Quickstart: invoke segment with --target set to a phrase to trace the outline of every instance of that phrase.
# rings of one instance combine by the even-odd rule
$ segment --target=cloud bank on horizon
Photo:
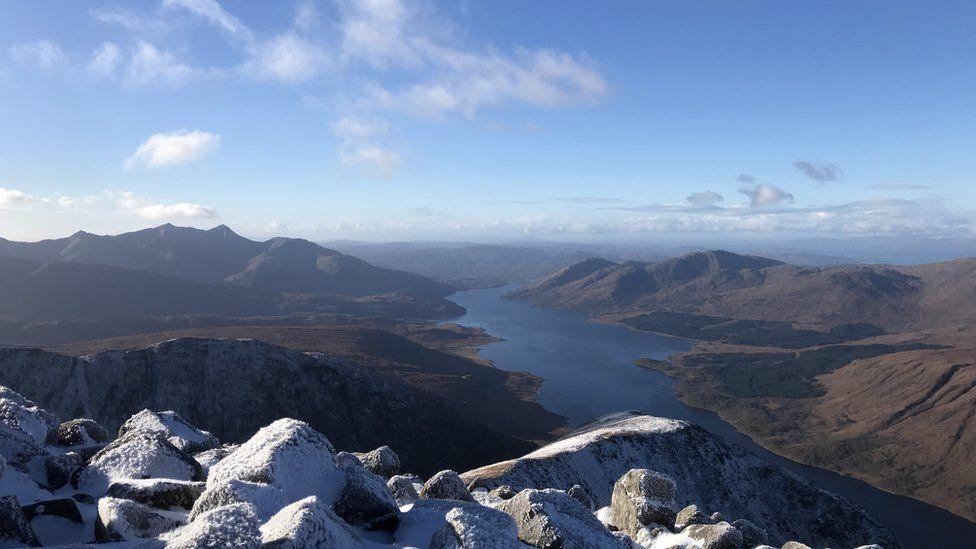
[[[577,181],[560,164],[587,162],[585,142],[632,147],[633,125],[616,126],[620,133],[584,133],[570,123],[602,127],[619,115],[615,103],[633,101],[637,89],[611,35],[573,42],[571,34],[539,33],[540,39],[524,42],[493,27],[489,33],[473,22],[514,17],[511,7],[479,12],[411,0],[301,0],[284,4],[221,3],[216,0],[162,0],[139,6],[108,2],[74,14],[98,31],[68,35],[39,24],[1,45],[0,82],[29,77],[35,87],[79,89],[83,97],[104,89],[144,107],[139,133],[124,130],[127,120],[117,121],[108,150],[116,154],[103,173],[67,165],[53,176],[48,168],[33,183],[31,167],[0,163],[0,230],[21,237],[50,236],[73,223],[115,232],[149,220],[178,220],[204,225],[219,217],[254,235],[287,231],[309,237],[428,238],[433,236],[516,235],[601,237],[663,233],[831,233],[857,235],[904,234],[971,236],[976,228],[974,198],[943,191],[932,177],[892,182],[887,175],[872,176],[863,164],[846,171],[832,161],[775,153],[763,159],[726,159],[697,184],[674,176],[682,160],[658,174],[642,163],[613,162],[613,153],[592,156]],[[274,145],[294,128],[318,154],[294,184],[277,179],[294,165]],[[490,173],[500,153],[534,139],[544,156],[511,158],[513,169]],[[221,102],[206,109],[190,100],[160,103],[201,93],[221,94]],[[283,104],[305,113],[288,119],[263,113],[258,104],[274,109]],[[648,77],[662,88],[682,74],[663,69]],[[539,31],[561,23],[527,16],[522,24]],[[689,174],[718,161],[683,160]],[[657,105],[627,103],[628,112],[653,112]],[[274,120],[259,129],[249,129],[249,121],[265,116]],[[743,168],[770,176],[730,175]],[[327,190],[316,190],[311,183],[327,181]],[[71,184],[77,173],[84,174],[85,183]],[[431,155],[441,145],[444,156]]]

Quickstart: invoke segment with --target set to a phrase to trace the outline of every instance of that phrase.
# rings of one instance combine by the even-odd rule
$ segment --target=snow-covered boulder
[[[92,419],[84,418],[77,418],[62,423],[58,426],[53,443],[58,446],[66,447],[89,446],[108,443],[111,439],[111,437],[107,430]]]
[[[366,469],[371,472],[387,479],[401,472],[401,462],[399,456],[388,446],[382,446],[369,452],[356,454],[362,465]]]
[[[61,454],[52,454],[43,456],[43,466],[45,479],[43,483],[51,490],[56,490],[67,484],[73,472],[82,466],[85,462],[84,458],[77,452],[68,452]]]
[[[224,506],[240,503],[248,504],[255,515],[261,520],[266,520],[287,504],[291,503],[279,487],[264,483],[252,482],[236,479],[228,479],[208,483],[204,491],[195,502],[188,517],[189,522],[195,521],[197,516]]]
[[[9,495],[0,496],[0,548],[13,547],[37,547],[40,543],[21,509],[17,496]]]
[[[339,549],[357,549],[363,546],[363,538],[313,495],[286,506],[260,527],[261,539],[263,548],[288,549],[320,548]]]
[[[485,506],[465,505],[455,507],[445,513],[445,525],[435,532],[430,541],[429,549],[526,549],[525,545],[518,540],[518,529],[512,517],[500,511]]]
[[[421,498],[438,499],[449,499],[463,501],[474,501],[464,482],[460,478],[456,472],[451,470],[443,470],[432,476],[424,485],[419,494]]]
[[[347,523],[369,530],[395,530],[398,520],[399,508],[396,501],[383,478],[357,465],[346,465],[341,468],[346,480],[338,499],[333,506],[334,512]]]
[[[98,499],[95,535],[97,541],[104,542],[154,538],[166,532],[181,526],[181,521],[160,511],[130,500],[108,497]]]
[[[722,521],[715,524],[701,524],[691,525],[683,529],[681,533],[691,539],[696,541],[702,549],[739,549],[743,543],[743,538],[740,532],[734,527],[727,522]]]
[[[656,523],[672,529],[675,521],[674,496],[676,489],[674,481],[665,475],[646,469],[631,469],[615,483],[610,503],[610,522],[620,530],[632,536],[644,526]]]
[[[209,469],[214,465],[235,451],[240,446],[237,444],[230,444],[193,454],[194,459],[200,464],[203,469],[205,474],[209,476]]]
[[[52,440],[60,422],[56,417],[14,391],[4,386],[0,386],[0,455],[10,462],[24,464],[33,457],[45,453],[44,445]]]
[[[131,500],[160,509],[182,508],[188,511],[192,508],[195,501],[199,498],[206,486],[205,482],[168,479],[153,478],[151,479],[123,479],[112,482],[107,491],[107,496]]]
[[[174,411],[155,412],[145,409],[130,417],[119,429],[119,437],[131,432],[158,433],[179,449],[189,453],[200,452],[218,447],[220,444],[218,440],[213,434],[196,428]]]
[[[81,469],[77,471],[72,480],[74,487],[94,495],[104,494],[111,482],[122,479],[165,478],[179,480],[196,481],[203,480],[203,472],[199,465],[191,456],[177,448],[159,434],[150,432],[133,431],[123,435],[100,451]]]
[[[790,539],[802,539],[820,546],[848,546],[870,542],[892,547],[898,545],[886,528],[850,501],[819,488],[809,481],[759,458],[747,450],[729,443],[688,422],[625,412],[602,417],[521,458],[498,463],[467,472],[461,477],[467,482],[476,482],[486,488],[508,484],[516,489],[562,487],[578,484],[586,489],[600,507],[609,506],[615,481],[632,468],[647,468],[669,476],[677,485],[675,502],[679,508],[694,503],[705,509],[721,511],[726,516],[747,519],[767,530],[771,542],[778,543]]]
[[[292,419],[281,419],[261,429],[251,438],[222,460],[210,468],[206,489],[194,509],[195,514],[199,505],[209,499],[207,493],[232,480],[265,485],[273,488],[279,494],[276,499],[264,499],[264,505],[257,507],[261,519],[265,519],[287,504],[315,494],[323,504],[330,506],[335,503],[346,482],[346,475],[336,466],[334,449],[328,439],[303,422]],[[261,492],[262,497],[268,496],[268,492]]]
[[[395,475],[388,480],[386,484],[391,493],[396,501],[397,505],[401,506],[413,503],[419,498],[419,494],[414,485],[415,477],[408,475]]]
[[[166,549],[215,549],[224,548],[257,549],[261,547],[261,534],[258,521],[250,504],[238,503],[219,507],[201,514],[194,520],[185,526],[163,535],[161,539],[165,542]]]
[[[557,549],[606,549],[610,548],[629,549],[629,545],[617,538],[587,509],[578,501],[562,490],[548,489],[541,490],[527,489],[521,491],[514,497],[499,504],[497,508],[514,518],[520,540],[535,547]]]

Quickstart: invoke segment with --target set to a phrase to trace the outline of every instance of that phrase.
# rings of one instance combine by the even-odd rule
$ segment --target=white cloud
[[[104,42],[92,55],[87,67],[88,71],[100,77],[106,78],[113,76],[121,58],[121,51],[118,45],[111,42]]]
[[[359,139],[367,139],[387,133],[389,129],[389,124],[382,120],[375,118],[364,118],[348,115],[330,124],[330,129],[334,135],[346,140]]]
[[[56,198],[56,202],[62,209],[80,209],[97,204],[103,200],[101,196],[92,195],[77,197],[62,195],[58,195]]]
[[[172,8],[183,8],[197,15],[206,19],[211,23],[223,29],[232,35],[238,36],[247,40],[251,40],[251,32],[239,19],[222,8],[222,6],[215,0],[163,0],[163,5]]]
[[[160,203],[140,197],[129,191],[106,191],[106,196],[114,200],[121,210],[134,213],[144,219],[154,220],[171,219],[201,219],[218,217],[215,208],[194,203],[184,202],[168,204]]]
[[[173,86],[181,86],[196,76],[198,71],[189,65],[181,61],[171,52],[159,49],[155,46],[146,42],[140,42],[131,56],[124,81],[128,85],[134,87],[145,87],[159,84]]]
[[[159,168],[179,165],[199,159],[217,150],[220,145],[220,135],[196,130],[180,130],[175,132],[154,134],[138,147],[135,153],[126,160],[124,165],[127,170],[139,167],[154,168]]]
[[[397,152],[374,145],[352,145],[340,149],[340,158],[345,165],[365,167],[373,174],[385,178],[390,178],[403,165],[403,160]]]
[[[24,209],[33,203],[37,202],[38,199],[28,194],[18,190],[0,187],[0,209]]]
[[[747,196],[752,207],[759,207],[785,203],[792,203],[794,200],[794,196],[771,184],[760,184],[750,187],[743,187],[739,189],[739,192]]]
[[[274,80],[289,83],[296,83],[306,81],[320,74],[331,66],[332,61],[329,52],[315,43],[294,33],[287,33],[263,42],[254,44],[249,47],[251,58],[245,63],[245,72],[263,80]]]
[[[345,57],[352,59],[360,59],[377,68],[385,68],[389,66],[417,66],[421,61],[421,55],[413,43],[404,34],[404,29],[409,17],[408,11],[400,0],[357,0],[346,4],[341,23],[342,33],[342,50]]]
[[[11,46],[8,50],[8,55],[16,62],[22,65],[29,66],[35,66],[45,70],[51,70],[63,66],[65,62],[65,57],[60,47],[56,44],[49,40],[39,40],[31,43],[19,44]]]

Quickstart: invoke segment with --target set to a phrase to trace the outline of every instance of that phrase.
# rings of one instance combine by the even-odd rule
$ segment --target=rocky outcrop
[[[153,478],[155,479],[122,479],[112,482],[107,491],[107,495],[111,497],[128,499],[160,509],[182,508],[189,511],[205,489],[206,483],[200,482]]]
[[[576,500],[561,490],[549,489],[541,490],[527,489],[499,505],[498,509],[513,517],[518,530],[519,539],[529,545],[545,549],[575,548],[582,549],[617,548],[629,549],[628,544],[617,538],[591,513]]]
[[[153,412],[145,408],[127,420],[119,429],[119,436],[132,432],[156,433],[166,438],[169,442],[182,451],[190,453],[207,451],[219,447],[219,442],[215,436],[208,432],[195,428],[174,411]]]
[[[633,536],[644,526],[655,524],[670,528],[674,528],[675,520],[674,497],[676,489],[674,481],[665,475],[645,469],[632,469],[626,473],[615,483],[610,506],[610,523],[620,530]]]
[[[173,445],[157,433],[134,431],[123,435],[93,456],[83,468],[77,471],[72,480],[74,487],[95,496],[104,494],[113,480],[132,478],[140,479],[151,478],[164,478],[188,481],[199,481],[204,479],[202,469],[193,458]]]
[[[510,484],[514,489],[583,486],[601,507],[610,505],[615,482],[631,469],[651,469],[672,478],[677,486],[674,498],[678,508],[694,503],[702,507],[735,518],[745,518],[766,529],[772,542],[800,539],[827,546],[853,546],[876,542],[890,548],[895,541],[883,526],[849,501],[819,488],[801,477],[765,462],[746,450],[729,444],[699,427],[685,422],[627,412],[602,417],[521,458],[476,469],[462,474],[463,481],[488,488]]]
[[[419,495],[424,498],[439,499],[447,499],[463,501],[474,501],[474,499],[456,472],[451,470],[445,470],[437,473],[428,480],[424,485]]]

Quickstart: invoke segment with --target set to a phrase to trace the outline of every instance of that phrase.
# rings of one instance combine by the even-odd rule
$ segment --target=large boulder
[[[75,452],[67,452],[63,454],[50,454],[43,457],[43,465],[45,480],[44,484],[51,490],[56,490],[67,484],[70,479],[73,472],[82,466],[85,462],[84,458],[79,454]]]
[[[193,454],[194,459],[200,464],[204,471],[205,475],[209,475],[209,469],[214,465],[235,451],[240,446],[237,444],[230,444]]]
[[[189,453],[200,452],[218,447],[220,444],[217,438],[209,432],[198,429],[185,420],[174,411],[155,412],[144,409],[128,419],[119,429],[119,437],[131,432],[158,433],[179,449]]]
[[[22,507],[22,511],[28,521],[32,521],[38,517],[58,517],[77,524],[83,524],[84,520],[77,506],[75,500],[68,498],[61,498],[33,503]]]
[[[371,472],[387,479],[401,472],[401,462],[399,456],[388,446],[382,446],[369,452],[356,454],[362,465],[366,469]]]
[[[129,499],[159,509],[167,509],[178,508],[189,510],[193,507],[194,502],[199,498],[206,486],[205,482],[154,478],[152,479],[123,479],[112,482],[107,491],[107,495],[111,497]]]
[[[675,523],[675,528],[682,528],[688,525],[697,524],[710,524],[713,522],[707,514],[700,510],[694,503],[683,508],[676,514]]]
[[[64,447],[89,446],[108,443],[111,439],[111,437],[106,429],[93,420],[86,418],[77,418],[60,424],[57,429],[54,438],[54,444]]]
[[[187,525],[162,536],[166,549],[215,549],[222,548],[257,549],[261,547],[261,534],[258,521],[251,506],[245,503],[238,503],[219,507],[203,513]]]
[[[748,520],[744,519],[737,519],[730,524],[742,535],[743,541],[743,545],[749,547],[757,547],[755,546],[766,544],[768,540],[768,536],[767,532]]]
[[[468,490],[465,484],[456,472],[451,470],[443,470],[432,476],[424,485],[419,494],[421,498],[438,499],[449,499],[463,501],[474,501],[474,499]]]
[[[164,478],[189,481],[199,481],[204,479],[203,472],[198,463],[189,455],[176,447],[158,433],[138,431],[133,431],[123,435],[100,451],[82,468],[77,471],[73,477],[72,482],[75,487],[90,494],[97,495],[104,493],[113,481],[124,479]]]
[[[627,412],[602,417],[523,457],[490,465],[464,473],[462,477],[466,483],[477,482],[486,489],[507,484],[515,489],[561,487],[579,484],[593,497],[598,507],[609,506],[615,482],[630,469],[650,469],[671,477],[677,485],[675,501],[678,508],[694,503],[705,509],[719,509],[729,517],[746,517],[768,533],[772,545],[791,539],[802,539],[819,546],[855,546],[871,542],[891,547],[898,545],[885,527],[848,500],[821,489],[809,481],[770,463],[687,422]]]
[[[44,446],[53,439],[59,423],[56,417],[14,391],[4,386],[0,386],[0,456],[13,463],[24,464],[33,457],[45,453]]]
[[[601,549],[614,548],[627,549],[629,545],[616,537],[587,509],[578,501],[561,490],[547,489],[543,490],[525,489],[514,497],[499,504],[497,508],[514,518],[520,540],[532,546],[544,549]]]
[[[0,496],[0,547],[38,547],[40,543],[23,512],[17,498],[12,495]]]
[[[196,517],[212,510],[232,504],[243,503],[249,505],[253,513],[261,520],[266,520],[276,513],[290,502],[280,488],[269,484],[245,481],[236,479],[228,479],[215,482],[208,482],[207,487],[195,502],[188,516],[190,522],[196,521]]]
[[[242,489],[249,494],[262,497],[261,503],[254,509],[264,521],[285,505],[312,495],[317,496],[322,504],[330,506],[335,503],[346,482],[346,475],[335,465],[335,452],[328,439],[303,422],[291,419],[281,419],[261,429],[233,452],[211,467],[207,482],[207,488],[194,508],[194,515],[203,510],[198,508],[204,503],[211,505],[213,500],[207,493],[212,490],[227,490],[227,481],[239,481],[235,490],[236,495],[243,495]],[[268,492],[241,483],[264,485],[273,488],[274,497]]]
[[[316,496],[309,496],[283,508],[260,527],[262,545],[263,549],[301,549],[308,548],[357,549],[365,545],[361,536],[326,506],[321,503]]]
[[[524,549],[525,545],[518,540],[518,528],[511,516],[492,508],[478,505],[465,505],[452,508],[444,515],[445,523],[431,538],[429,549]]]
[[[103,497],[98,500],[95,528],[96,541],[105,542],[154,538],[166,532],[182,526],[182,522],[142,504],[130,500],[108,497]]]
[[[395,475],[388,480],[386,484],[391,493],[399,506],[401,506],[413,503],[419,499],[419,494],[414,485],[415,477],[408,475]]]
[[[696,541],[702,549],[739,549],[743,543],[743,538],[740,532],[734,527],[727,522],[722,521],[716,524],[697,524],[688,526],[682,530],[682,534]]]
[[[341,492],[333,507],[334,512],[347,523],[369,530],[395,530],[398,519],[399,509],[396,501],[383,478],[357,465],[347,465],[342,467],[346,480]]]
[[[626,473],[615,483],[610,506],[610,522],[620,530],[633,537],[644,525],[659,524],[671,529],[674,525],[676,512],[674,508],[674,496],[676,489],[674,481],[665,475],[646,469],[632,469]]]

